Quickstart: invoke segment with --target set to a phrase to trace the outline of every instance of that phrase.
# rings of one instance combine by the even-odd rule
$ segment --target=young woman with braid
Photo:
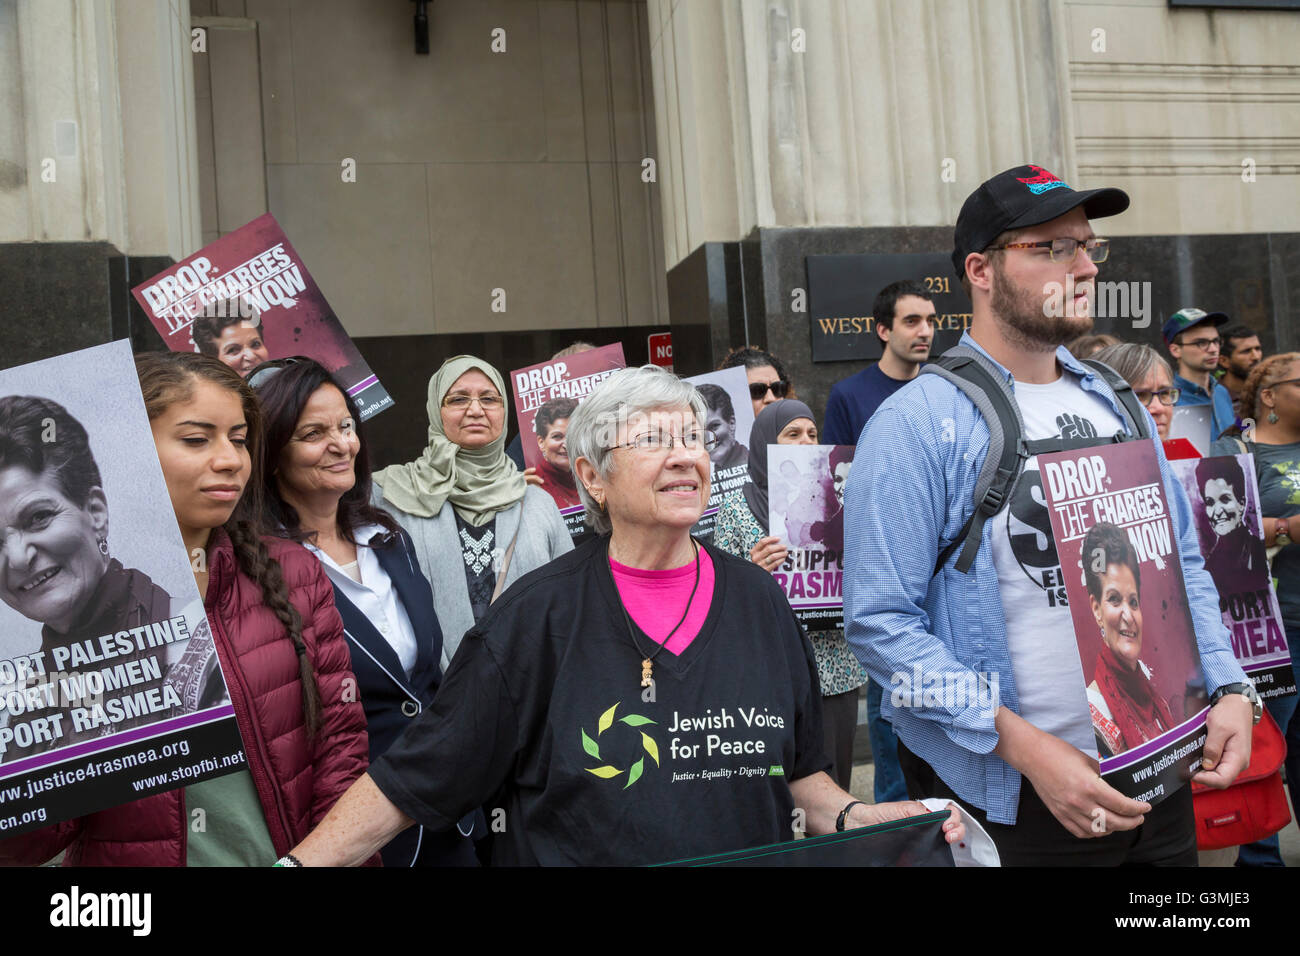
[[[137,369],[163,473],[211,628],[213,650],[221,665],[244,745],[246,768],[231,774],[62,823],[0,843],[0,862],[39,864],[64,851],[66,865],[271,865],[306,835],[368,765],[366,725],[332,589],[317,560],[297,544],[260,534],[262,420],[256,397],[237,373],[214,359],[194,353],[148,353],[137,356]]]

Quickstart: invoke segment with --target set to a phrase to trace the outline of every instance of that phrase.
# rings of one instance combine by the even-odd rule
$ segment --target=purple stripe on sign
[[[1208,705],[1201,712],[1151,741],[1111,758],[1107,758],[1101,761],[1101,769],[1104,774],[1125,768],[1193,735],[1204,726],[1209,710]]]
[[[348,390],[348,395],[353,397],[365,389],[378,382],[377,375],[372,375],[358,383]]]
[[[53,765],[94,753],[114,749],[128,743],[139,742],[191,727],[198,726],[235,715],[233,705],[226,705],[159,722],[131,730],[27,758],[0,767],[0,780],[22,772]]]
[[[1243,669],[1248,673],[1270,667],[1291,663],[1290,654],[1286,655],[1268,658],[1252,660],[1249,664],[1243,664]]]
[[[571,506],[561,509],[560,510],[560,514],[565,517],[575,514],[581,513],[585,510],[583,505],[579,505],[575,506]]]

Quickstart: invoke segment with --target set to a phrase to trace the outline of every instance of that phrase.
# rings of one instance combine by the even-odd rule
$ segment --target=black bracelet
[[[295,857],[291,853],[287,853],[273,864],[273,867],[303,867],[303,864]]]
[[[863,801],[857,800],[853,800],[844,807],[839,813],[836,824],[836,832],[844,832],[846,820],[848,814],[853,807],[857,805],[866,805]]]

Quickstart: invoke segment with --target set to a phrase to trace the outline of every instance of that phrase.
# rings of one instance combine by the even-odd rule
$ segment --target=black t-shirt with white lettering
[[[821,702],[812,649],[773,577],[751,563],[710,548],[716,579],[709,614],[700,632],[679,657],[664,649],[654,658],[654,688],[640,688],[642,658],[657,645],[638,629],[639,651],[629,635],[608,568],[607,539],[600,537],[520,579],[467,634],[432,705],[369,770],[382,792],[409,816],[429,827],[445,828],[482,803],[502,807],[488,822],[495,832],[494,864],[627,865],[666,861],[790,840],[798,820],[788,783],[829,767],[822,753]]]

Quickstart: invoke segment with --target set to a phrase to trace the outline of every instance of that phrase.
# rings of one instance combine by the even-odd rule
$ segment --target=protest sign
[[[0,529],[5,529],[7,552],[0,587],[0,835],[12,835],[245,768],[241,741],[205,614],[159,465],[128,342],[121,341],[0,372]]]
[[[1198,406],[1180,406],[1173,410],[1169,431],[1169,440],[1184,439],[1189,441],[1201,456],[1209,455],[1211,442],[1218,437],[1211,434],[1213,406],[1207,405]]]
[[[773,574],[803,625],[812,631],[843,628],[843,493],[854,455],[855,445],[768,445],[769,534],[780,539],[789,551],[786,560]]]
[[[268,213],[225,235],[131,291],[171,351],[198,351],[215,356],[245,376],[263,361],[300,355],[315,359],[333,375],[358,405],[363,422],[394,403],[356,348],[276,220]]]
[[[565,442],[568,420],[577,405],[603,380],[626,365],[621,342],[570,355],[511,372],[510,377],[525,465],[536,469],[543,481],[542,488],[555,500],[571,536],[576,537],[585,531],[583,506],[578,493]]]
[[[1282,618],[1267,560],[1253,457],[1248,454],[1169,462],[1191,504],[1205,565],[1218,590],[1223,624],[1231,631],[1233,652],[1264,700],[1296,693],[1296,684]]]
[[[692,534],[703,540],[711,540],[716,514],[726,493],[740,490],[749,481],[748,448],[754,416],[746,372],[743,367],[734,367],[683,379],[695,386],[705,401],[706,409],[705,427],[718,441],[710,453],[711,490],[709,502],[700,520],[692,529]]]
[[[1039,456],[1042,481],[1077,643],[1103,779],[1125,795],[1155,804],[1174,794],[1200,767],[1208,705],[1171,516],[1153,445],[1136,441]]]

